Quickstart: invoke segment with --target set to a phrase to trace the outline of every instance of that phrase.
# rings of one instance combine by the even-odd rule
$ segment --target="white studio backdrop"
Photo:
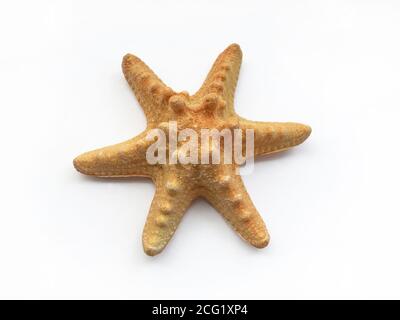
[[[286,1],[2,1],[0,6],[0,121],[2,174],[0,212],[0,298],[70,298],[171,299],[210,298],[267,299],[290,298],[400,298],[400,206],[399,195],[400,41],[400,3],[396,1]],[[256,161],[254,173],[243,178],[250,194],[271,233],[271,245],[262,251],[245,244],[226,224],[213,208],[199,200],[191,207],[166,250],[154,259],[142,253],[141,234],[154,191],[151,180],[97,180],[80,176],[72,167],[72,159],[82,152],[131,138],[145,129],[145,117],[123,77],[120,66],[124,54],[130,52],[139,56],[174,90],[196,92],[217,55],[232,42],[240,43],[244,55],[235,101],[236,111],[246,118],[263,121],[293,121],[312,125],[313,133],[304,144],[287,153]]]

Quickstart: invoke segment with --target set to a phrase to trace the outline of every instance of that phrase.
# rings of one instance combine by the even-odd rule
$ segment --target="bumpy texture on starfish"
[[[253,204],[240,177],[236,172],[237,164],[149,164],[146,160],[146,149],[155,142],[146,140],[149,130],[156,128],[167,129],[169,121],[176,121],[179,129],[190,128],[198,132],[202,128],[232,129],[237,128],[254,130],[254,156],[258,156],[286,150],[303,142],[311,133],[311,127],[296,123],[256,122],[244,119],[236,114],[233,107],[234,93],[238,78],[242,55],[239,45],[232,44],[218,56],[201,88],[193,95],[183,92],[177,93],[163,83],[146,64],[134,55],[128,54],[123,58],[122,67],[125,77],[143,109],[147,119],[147,129],[132,140],[82,154],[74,160],[74,166],[80,173],[104,178],[142,176],[149,177],[154,181],[156,188],[155,194],[143,232],[143,250],[149,255],[156,255],[163,250],[173,235],[185,212],[195,198],[202,197],[214,206],[243,239],[258,248],[265,247],[269,241],[269,236],[263,220]]]

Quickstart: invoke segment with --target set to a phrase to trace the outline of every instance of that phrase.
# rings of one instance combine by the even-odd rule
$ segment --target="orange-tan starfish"
[[[247,120],[237,115],[234,110],[233,101],[242,58],[242,53],[238,44],[232,44],[218,56],[201,88],[193,95],[183,92],[177,93],[163,83],[144,62],[132,54],[128,54],[123,58],[122,67],[126,79],[133,90],[147,118],[147,129],[133,139],[111,146],[85,153],[74,159],[74,167],[83,174],[105,178],[142,176],[151,178],[155,184],[156,190],[144,229],[143,236],[144,251],[149,255],[156,255],[163,250],[173,235],[183,216],[193,200],[199,197],[204,198],[217,209],[242,238],[257,248],[265,247],[269,241],[269,236],[263,220],[253,204],[240,177],[236,171],[238,164],[149,164],[146,158],[146,152],[153,141],[146,139],[148,133],[155,128],[167,129],[169,121],[177,121],[178,129],[190,128],[197,132],[204,128],[230,129],[254,129],[254,157],[285,150],[301,143],[311,134],[311,127],[296,123],[258,122]],[[243,143],[247,138],[243,135]]]

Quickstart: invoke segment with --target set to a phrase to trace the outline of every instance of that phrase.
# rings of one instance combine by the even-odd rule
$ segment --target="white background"
[[[249,299],[296,298],[400,298],[400,197],[399,193],[400,41],[400,5],[398,1],[139,1],[3,1],[0,6],[0,124],[1,146],[0,257],[0,298],[244,298]],[[71,160],[82,152],[131,138],[145,129],[145,117],[123,77],[120,66],[123,55],[128,52],[138,55],[174,90],[197,91],[217,54],[232,42],[240,43],[244,54],[235,103],[238,114],[253,120],[302,122],[312,126],[314,132],[304,144],[284,154],[257,161],[254,173],[243,179],[271,234],[269,248],[257,250],[244,243],[206,202],[198,201],[191,207],[166,250],[152,259],[142,251],[141,234],[154,191],[151,180],[107,181],[87,178],[74,171]]]

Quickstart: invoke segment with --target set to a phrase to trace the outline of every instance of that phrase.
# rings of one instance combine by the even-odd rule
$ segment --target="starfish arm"
[[[297,123],[261,122],[252,121],[241,118],[239,121],[239,126],[242,130],[243,138],[243,145],[245,145],[246,129],[250,129],[254,130],[254,156],[258,156],[282,151],[300,144],[306,140],[311,133],[311,129],[309,126]]]
[[[205,195],[206,200],[217,209],[217,210],[241,237],[246,241],[255,247],[262,248],[268,245],[269,237],[265,224],[248,194],[240,176],[234,174],[234,175],[221,176],[219,183],[209,187]]]
[[[148,147],[152,142],[146,140],[147,130],[145,132],[130,140],[118,144],[87,152],[74,159],[73,163],[76,169],[80,172],[87,175],[107,178],[112,177],[151,176],[153,172],[154,168],[147,163],[146,158],[146,151]]]
[[[233,101],[242,59],[242,52],[238,44],[231,44],[218,56],[207,76],[206,79],[200,89],[193,96],[194,100],[200,99],[209,94],[216,94],[220,96],[226,104],[227,115],[234,114],[233,105]]]
[[[194,196],[191,192],[190,188],[183,188],[182,185],[177,178],[171,178],[167,179],[159,177],[155,182],[156,186],[156,190],[145,225],[142,239],[144,251],[147,255],[152,256],[159,254],[166,246],[174,234],[185,212],[190,205],[194,198]]]
[[[161,121],[163,114],[163,110],[167,104],[170,97],[175,94],[171,88],[167,87],[147,65],[139,58],[131,54],[128,54],[123,57],[122,67],[125,78],[134,92],[140,105],[141,105],[145,113],[147,120],[150,125],[157,122]]]

